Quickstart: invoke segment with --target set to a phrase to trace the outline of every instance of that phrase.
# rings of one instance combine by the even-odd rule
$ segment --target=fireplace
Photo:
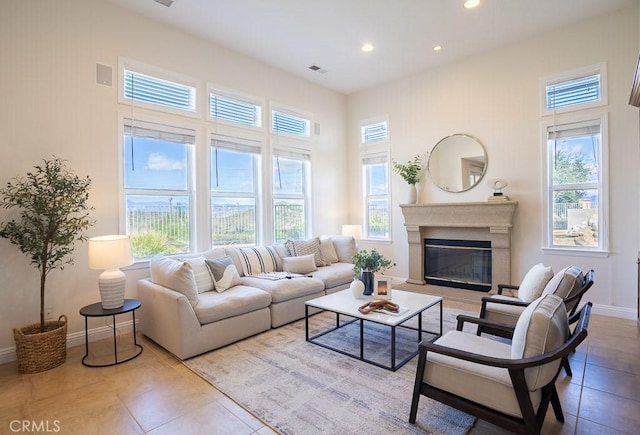
[[[408,238],[408,251],[409,270],[408,283],[426,284],[427,268],[425,258],[425,239],[459,240],[489,242],[490,260],[490,288],[497,288],[498,283],[510,283],[511,239],[511,230],[513,226],[513,219],[517,205],[516,201],[490,202],[459,203],[401,204]],[[457,282],[451,279],[448,285],[458,288],[464,288]]]
[[[491,241],[485,241],[446,239],[424,239],[424,259],[425,281],[429,284],[487,292],[491,289],[492,282],[491,275],[492,268],[491,261]]]

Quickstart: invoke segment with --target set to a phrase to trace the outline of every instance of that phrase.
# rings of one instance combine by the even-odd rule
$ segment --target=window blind
[[[195,87],[169,81],[143,74],[124,69],[124,96],[128,99],[195,113],[196,101],[196,91]]]
[[[310,136],[310,120],[290,114],[274,110],[272,110],[272,132],[280,132],[290,134],[297,136],[306,137]]]
[[[212,93],[211,92],[209,101],[210,109],[210,116],[213,118],[229,121],[244,125],[259,127],[263,124],[261,120],[262,114],[262,110],[261,106],[253,103]]]
[[[382,141],[388,139],[388,128],[387,121],[384,121],[366,125],[361,127],[361,142],[364,144],[372,143]]]
[[[600,74],[595,74],[589,76],[563,82],[552,84],[546,86],[546,103],[547,109],[551,109],[582,104],[595,101],[599,101],[601,97]]]

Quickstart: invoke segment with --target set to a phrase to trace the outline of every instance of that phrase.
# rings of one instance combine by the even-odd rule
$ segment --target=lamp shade
[[[100,269],[104,270],[115,269],[133,264],[134,260],[131,247],[130,237],[126,235],[109,235],[90,238],[88,242],[88,266],[92,269]]]
[[[361,225],[343,225],[342,228],[342,235],[347,236],[352,236],[355,240],[359,240],[361,239],[362,229]]]

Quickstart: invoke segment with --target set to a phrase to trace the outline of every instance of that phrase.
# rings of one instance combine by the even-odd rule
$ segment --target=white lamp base
[[[103,309],[113,309],[122,307],[124,304],[126,281],[126,276],[120,269],[111,269],[109,270],[105,270],[99,277],[99,286],[101,298],[101,301]]]

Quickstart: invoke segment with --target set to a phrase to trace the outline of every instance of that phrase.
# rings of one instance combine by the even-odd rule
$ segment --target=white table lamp
[[[361,225],[343,225],[342,228],[342,235],[345,236],[351,236],[357,241],[361,239],[362,229]]]
[[[133,264],[134,262],[129,236],[125,235],[108,235],[90,238],[88,246],[88,262],[89,268],[104,270],[99,277],[99,286],[101,297],[101,301],[103,309],[112,309],[124,306],[124,299],[126,282],[125,275],[119,268]]]

